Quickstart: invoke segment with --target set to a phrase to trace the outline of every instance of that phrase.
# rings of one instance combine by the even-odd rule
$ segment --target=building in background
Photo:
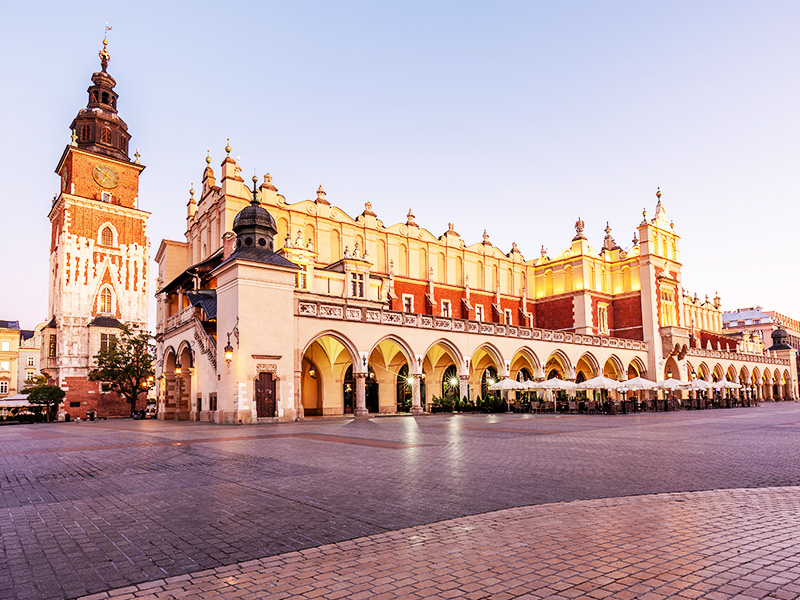
[[[157,369],[161,417],[242,423],[316,415],[390,413],[408,409],[417,413],[430,407],[434,397],[451,393],[475,399],[498,377],[582,380],[601,375],[621,380],[631,377],[731,380],[746,386],[740,393],[760,398],[792,398],[796,391],[797,370],[788,350],[765,351],[757,345],[741,345],[723,333],[721,302],[690,297],[682,288],[679,238],[658,193],[654,217],[644,216],[628,249],[618,246],[607,223],[601,250],[589,247],[581,218],[575,222],[575,234],[566,248],[552,257],[543,247],[538,256],[527,260],[515,242],[507,253],[492,244],[486,231],[481,242],[467,244],[451,224],[438,236],[419,226],[410,210],[406,222],[385,226],[369,202],[355,218],[330,203],[321,185],[315,199],[291,203],[278,193],[269,173],[249,191],[228,148],[218,180],[208,157],[198,200],[190,190],[184,241],[163,240],[158,251]]]
[[[41,372],[67,392],[60,414],[83,417],[91,411],[103,416],[123,416],[129,414],[129,405],[116,394],[105,391],[101,383],[88,381],[88,376],[99,350],[113,341],[122,323],[146,329],[148,316],[149,241],[146,236],[147,213],[139,208],[139,177],[144,168],[137,151],[133,162],[129,156],[129,131],[117,111],[118,94],[113,90],[117,82],[106,72],[110,58],[104,38],[101,54],[101,71],[92,74],[87,106],[79,111],[71,125],[72,137],[55,169],[61,180],[61,188],[50,209],[49,216],[52,226],[49,283],[49,321],[42,331],[40,362]]]
[[[46,324],[41,322],[34,330],[20,330],[20,336],[18,358],[18,389],[23,389],[41,375],[39,366],[42,334],[40,333]]]
[[[18,321],[0,320],[0,398],[14,395],[20,390],[19,377],[19,350],[21,333]]]

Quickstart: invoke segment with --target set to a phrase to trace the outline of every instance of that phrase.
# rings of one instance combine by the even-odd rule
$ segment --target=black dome
[[[233,222],[233,231],[238,235],[241,230],[255,227],[269,229],[274,235],[277,231],[275,220],[266,209],[258,205],[250,204],[238,213]]]
[[[771,333],[773,345],[768,350],[792,349],[788,342],[789,340],[789,335],[787,331],[781,327],[780,327]]]

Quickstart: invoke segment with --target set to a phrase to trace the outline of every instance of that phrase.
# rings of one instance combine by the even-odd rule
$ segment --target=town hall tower
[[[50,320],[43,332],[41,361],[43,373],[68,393],[61,409],[75,418],[91,411],[110,415],[125,414],[129,410],[121,399],[88,379],[95,355],[115,339],[122,323],[147,330],[148,311],[149,243],[146,234],[148,213],[139,209],[138,182],[143,168],[137,151],[132,162],[129,156],[129,135],[127,125],[117,113],[116,80],[106,71],[110,58],[105,37],[100,53],[101,71],[93,73],[86,107],[80,110],[71,125],[72,139],[59,160],[56,170],[61,179],[60,190],[50,209],[51,232],[48,311]]]

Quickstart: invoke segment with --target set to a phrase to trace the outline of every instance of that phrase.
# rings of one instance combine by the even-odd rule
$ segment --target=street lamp
[[[179,360],[176,364],[175,369],[175,374],[177,375],[181,375],[182,371],[182,369],[180,361]]]

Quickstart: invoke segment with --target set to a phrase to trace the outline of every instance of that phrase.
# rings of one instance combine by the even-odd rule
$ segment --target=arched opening
[[[113,296],[110,288],[106,286],[101,291],[99,295],[99,312],[102,313],[109,314],[113,312]]]
[[[491,394],[493,395],[496,392],[490,392],[488,388],[499,381],[498,371],[493,366],[489,365],[483,371],[481,377],[481,395],[485,397]]]
[[[566,357],[559,353],[553,353],[548,359],[545,366],[545,378],[548,379],[557,378],[565,380],[568,379],[569,367]]]
[[[470,361],[470,374],[469,381],[471,394],[477,394],[474,398],[470,396],[470,401],[477,401],[478,397],[485,397],[489,393],[487,387],[492,384],[486,382],[489,380],[498,381],[500,371],[504,363],[500,354],[493,346],[486,344],[477,349],[474,353]]]
[[[605,363],[603,369],[603,376],[612,379],[619,381],[619,380],[623,379],[622,375],[624,371],[620,360],[613,354]]]
[[[598,375],[600,370],[597,359],[590,353],[584,353],[578,361],[576,365],[576,384],[592,378]]]
[[[435,397],[440,394],[439,398],[447,400],[446,405],[468,395],[468,384],[462,386],[462,382],[458,365],[463,364],[463,359],[455,347],[449,341],[441,340],[434,343],[426,352],[423,362],[423,369],[426,376],[426,383],[425,394],[421,396],[423,406],[426,410],[431,408],[437,404],[439,399]]]
[[[369,412],[391,413],[398,412],[408,412],[412,409],[414,386],[420,386],[420,398],[424,398],[424,390],[425,380],[424,376],[415,377],[410,368],[408,357],[410,353],[403,345],[402,341],[392,338],[387,338],[380,341],[371,351],[369,357],[369,365],[370,373],[367,378],[367,408]]]
[[[106,226],[101,229],[100,241],[101,245],[105,246],[114,247],[114,232],[110,226]]]
[[[312,341],[305,350],[302,361],[303,369],[301,380],[301,398],[304,415],[312,416],[319,415],[332,415],[353,414],[355,407],[355,381],[352,371],[352,358],[355,352],[351,343],[344,338],[329,334],[323,334]]]
[[[189,346],[184,343],[178,350],[178,360],[175,366],[176,384],[174,419],[179,420],[189,420],[191,411],[199,412],[196,406],[191,406],[193,373],[194,369],[193,356]]]

